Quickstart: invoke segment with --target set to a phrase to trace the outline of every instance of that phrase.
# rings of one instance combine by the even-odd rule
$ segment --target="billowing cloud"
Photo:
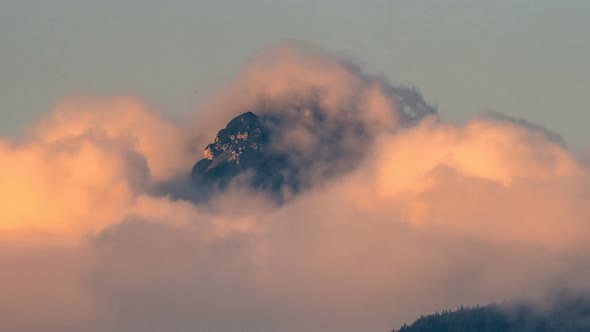
[[[0,329],[15,331],[195,331],[330,331],[387,330],[432,310],[542,294],[553,287],[589,288],[590,259],[587,255],[590,214],[589,170],[553,133],[525,122],[500,115],[477,117],[463,126],[440,122],[415,90],[393,87],[345,61],[307,46],[287,44],[256,54],[231,86],[195,115],[197,123],[185,126],[163,118],[133,98],[106,99],[86,98],[66,101],[39,123],[28,138],[18,142],[0,141],[0,280]],[[167,194],[153,188],[186,175],[200,155],[191,153],[191,146],[208,140],[234,115],[263,103],[283,105],[307,100],[311,94],[335,119],[355,104],[353,114],[366,123],[372,138],[356,168],[330,181],[322,181],[279,207],[263,195],[238,186],[202,205],[176,198],[174,185]],[[288,136],[305,146],[314,140],[298,131]],[[354,140],[354,132],[344,138]]]
[[[111,140],[123,140],[145,158],[149,168],[151,178],[156,181],[165,180],[190,166],[193,158],[187,150],[187,138],[181,127],[165,119],[136,98],[124,97],[105,99],[81,96],[69,99],[57,105],[55,111],[41,122],[35,131],[37,135],[36,139],[45,144],[54,144],[64,140],[75,138],[94,133],[102,135]]]

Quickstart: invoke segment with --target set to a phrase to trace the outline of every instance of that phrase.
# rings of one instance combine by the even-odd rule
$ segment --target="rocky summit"
[[[290,102],[260,104],[254,110],[243,113],[232,119],[226,126],[218,132],[213,142],[205,147],[202,158],[194,166],[191,173],[193,187],[200,198],[207,198],[213,193],[225,189],[233,183],[269,193],[280,199],[285,194],[295,193],[354,169],[370,149],[375,135],[375,129],[371,127],[372,123],[363,118],[362,113],[352,105],[340,111],[330,113],[314,98]],[[426,103],[417,91],[401,88],[392,92],[398,107],[402,121],[401,125],[410,125],[426,115],[435,114],[436,110]]]
[[[225,128],[219,131],[213,142],[205,148],[203,158],[194,165],[191,175],[193,183],[203,191],[209,192],[226,188],[231,181],[242,175],[247,183],[254,188],[277,192],[285,185],[293,190],[298,190],[298,180],[294,174],[296,170],[289,165],[287,155],[278,151],[273,151],[270,147],[270,140],[273,134],[267,118],[258,116],[251,112],[246,112],[232,119]]]

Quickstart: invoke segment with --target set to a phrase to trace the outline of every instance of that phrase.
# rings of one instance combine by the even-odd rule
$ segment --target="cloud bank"
[[[15,331],[324,331],[388,330],[432,310],[513,298],[534,297],[558,286],[589,290],[590,264],[589,249],[590,187],[588,168],[552,132],[507,116],[480,116],[461,126],[440,122],[416,90],[392,86],[384,79],[371,76],[347,60],[303,44],[287,43],[257,53],[228,87],[192,116],[194,122],[181,124],[168,120],[135,98],[79,98],[67,100],[35,125],[26,139],[20,141],[0,140],[0,289],[0,330]],[[331,181],[318,179],[317,185],[283,205],[277,207],[263,195],[238,186],[203,205],[178,198],[172,185],[167,193],[155,190],[160,184],[184,178],[206,145],[231,117],[265,103],[269,105],[313,99],[325,107],[328,119],[357,116],[366,124],[372,140],[353,170]],[[305,139],[294,135],[293,144],[304,144]],[[354,132],[344,137],[354,143]]]

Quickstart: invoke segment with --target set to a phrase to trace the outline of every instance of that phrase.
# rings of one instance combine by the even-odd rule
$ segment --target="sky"
[[[392,82],[415,85],[422,91],[428,101],[436,105],[444,118],[456,122],[462,122],[479,113],[491,110],[529,119],[561,134],[572,148],[583,147],[590,137],[586,97],[590,81],[590,44],[584,34],[590,27],[587,17],[590,3],[582,0],[464,1],[333,0],[301,1],[297,0],[203,1],[106,0],[102,1],[38,0],[0,1],[0,74],[0,134],[16,137],[40,115],[51,111],[59,100],[79,94],[104,96],[135,95],[171,114],[193,112],[200,100],[232,78],[248,58],[259,49],[289,39],[308,41],[327,49],[350,57],[373,73],[386,75]]]

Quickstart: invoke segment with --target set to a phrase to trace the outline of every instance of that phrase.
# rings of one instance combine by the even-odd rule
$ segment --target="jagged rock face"
[[[289,165],[287,155],[270,149],[270,138],[273,131],[267,123],[269,119],[262,118],[251,112],[247,112],[240,115],[229,122],[225,129],[220,130],[214,141],[205,148],[203,158],[192,169],[192,180],[195,185],[206,191],[225,188],[234,178],[240,175],[245,175],[248,184],[255,188],[277,192],[285,185],[294,190],[298,190],[298,181],[294,174],[298,171]]]
[[[256,113],[246,112],[232,119],[225,128],[219,131],[213,142],[204,149],[203,158],[194,165],[191,175],[193,184],[201,198],[208,198],[212,192],[225,189],[233,180],[250,188],[268,192],[279,198],[285,193],[296,193],[311,186],[354,169],[370,149],[375,135],[374,131],[357,110],[342,109],[337,115],[329,114],[314,98],[308,100],[290,103],[262,103],[256,109]],[[425,115],[436,113],[433,109],[423,101],[418,93],[397,91],[401,101],[399,107],[408,109],[406,123],[410,124]]]
[[[218,161],[222,158],[238,165],[253,155],[262,153],[265,147],[268,143],[268,139],[264,129],[259,122],[257,116],[251,112],[247,112],[237,117],[228,123],[227,127],[219,132],[216,137],[214,143],[209,144],[205,149],[204,154],[203,164],[210,160],[208,167],[210,167],[214,160]]]
[[[229,183],[242,175],[246,184],[255,189],[261,189],[275,194],[285,191],[295,193],[309,186],[313,176],[328,178],[340,173],[343,168],[349,168],[355,163],[351,160],[342,164],[342,160],[354,158],[356,148],[347,147],[343,136],[354,130],[355,145],[363,141],[364,135],[356,123],[348,121],[326,121],[318,107],[303,107],[299,105],[279,113],[262,111],[260,116],[248,111],[231,120],[225,128],[219,131],[214,141],[204,149],[203,159],[197,162],[192,171],[192,181],[201,191],[210,192],[217,189],[224,189]],[[300,143],[307,140],[305,144]]]

